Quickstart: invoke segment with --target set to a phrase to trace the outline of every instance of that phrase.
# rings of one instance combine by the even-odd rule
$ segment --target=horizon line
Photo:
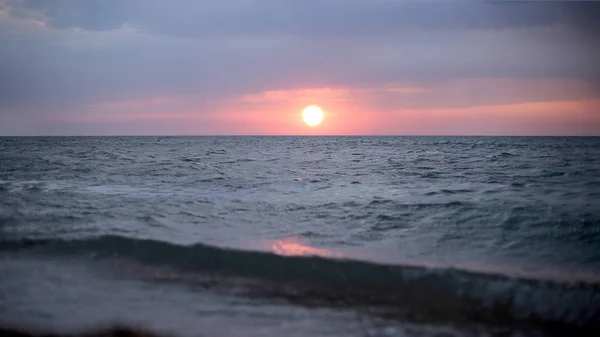
[[[600,137],[600,134],[596,135],[521,135],[489,134],[475,135],[445,134],[433,135],[411,134],[379,134],[375,135],[365,134],[341,134],[337,135],[329,134],[318,135],[310,134],[305,134],[295,135],[291,134],[287,135],[277,134],[167,134],[163,135],[159,134],[99,134],[97,135],[0,135],[0,138],[21,137],[21,138],[48,137]]]

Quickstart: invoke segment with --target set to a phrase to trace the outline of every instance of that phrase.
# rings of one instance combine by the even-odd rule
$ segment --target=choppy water
[[[305,335],[455,335],[548,334],[550,330],[568,332],[600,326],[600,138],[508,137],[87,137],[55,138],[0,138],[0,296],[0,324],[43,327],[61,331],[114,322],[136,324],[184,335],[246,336]]]

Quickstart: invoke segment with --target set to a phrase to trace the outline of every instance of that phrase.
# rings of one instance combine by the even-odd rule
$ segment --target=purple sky
[[[467,1],[335,0],[123,1],[116,0],[46,1],[0,0],[0,135],[203,134],[401,134],[600,135],[600,2],[497,2]],[[326,111],[323,125],[311,129],[302,123],[300,113],[304,106],[315,103]]]

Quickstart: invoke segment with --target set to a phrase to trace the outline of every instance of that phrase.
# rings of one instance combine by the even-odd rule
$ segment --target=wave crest
[[[572,283],[535,279],[529,279],[487,274],[449,268],[431,268],[415,266],[388,265],[359,261],[327,258],[328,254],[315,254],[323,256],[283,256],[265,252],[234,250],[199,244],[186,246],[148,239],[137,239],[121,236],[108,235],[92,238],[75,240],[53,239],[26,239],[0,242],[0,251],[18,251],[23,250],[47,254],[84,256],[97,259],[122,258],[151,266],[163,267],[167,266],[185,273],[189,272],[265,281],[266,286],[260,291],[266,294],[286,297],[293,300],[339,305],[351,305],[384,308],[388,311],[425,319],[441,318],[455,320],[464,319],[491,322],[525,320],[548,324],[586,326],[600,326],[600,284],[580,282]]]

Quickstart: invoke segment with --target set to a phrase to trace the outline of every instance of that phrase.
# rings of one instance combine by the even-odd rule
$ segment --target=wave
[[[331,305],[356,306],[380,309],[389,314],[421,320],[464,320],[491,323],[507,323],[523,321],[555,326],[600,327],[600,283],[578,281],[570,282],[555,280],[513,277],[449,268],[436,268],[417,266],[390,265],[320,256],[284,256],[266,252],[229,249],[200,244],[186,246],[148,239],[138,239],[113,235],[107,235],[91,238],[74,240],[58,239],[25,239],[9,241],[0,241],[0,252],[24,251],[55,255],[83,256],[98,259],[116,258],[129,260],[149,266],[166,267],[185,273],[197,273],[218,276],[224,279],[248,279],[260,281],[263,286],[258,289],[262,294],[284,297],[296,302]]]

